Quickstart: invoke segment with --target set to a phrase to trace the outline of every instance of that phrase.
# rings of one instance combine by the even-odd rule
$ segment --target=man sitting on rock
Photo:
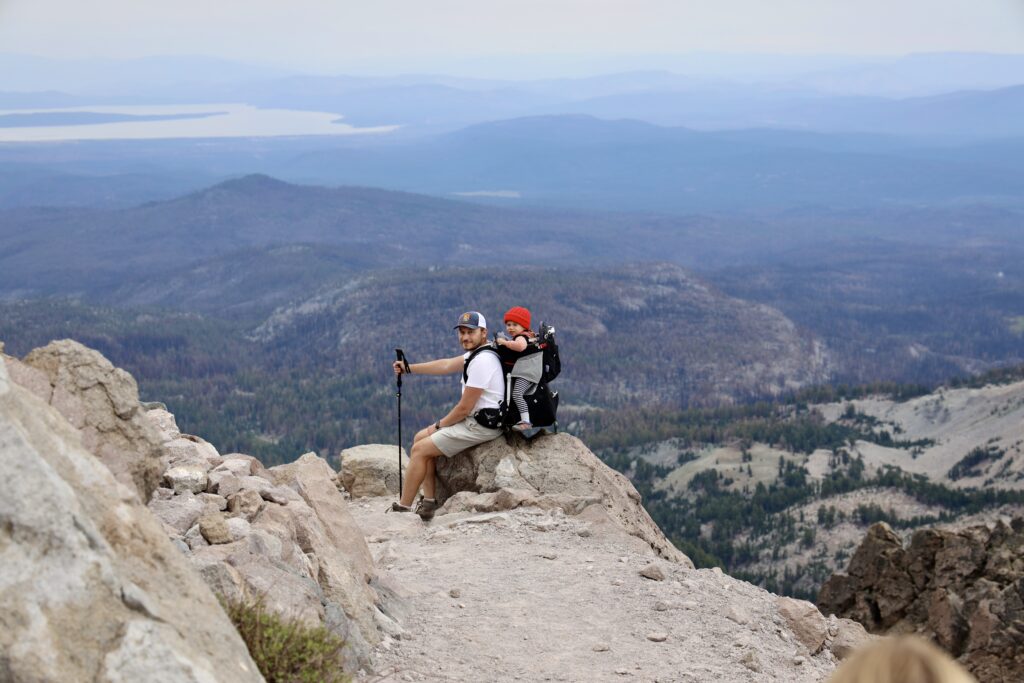
[[[391,510],[398,512],[409,512],[418,490],[422,484],[423,494],[415,510],[424,521],[432,519],[438,506],[436,500],[435,458],[442,455],[451,457],[472,446],[494,439],[502,434],[498,412],[499,403],[504,397],[504,378],[501,363],[496,352],[487,344],[487,330],[485,317],[480,312],[470,311],[461,315],[455,328],[458,332],[459,341],[465,353],[456,357],[406,365],[398,361],[394,362],[394,372],[398,375],[404,373],[438,375],[461,373],[463,377],[461,399],[447,414],[415,435],[401,501],[393,503]]]

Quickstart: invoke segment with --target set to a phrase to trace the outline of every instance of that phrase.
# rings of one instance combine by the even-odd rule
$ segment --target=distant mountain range
[[[508,268],[530,266],[600,270],[638,263],[669,263],[695,270],[729,296],[778,309],[833,352],[835,377],[844,381],[931,381],[1021,359],[1020,320],[1024,318],[1024,283],[1018,265],[1024,254],[1020,239],[1024,216],[1012,209],[980,206],[841,210],[810,208],[745,215],[667,215],[512,209],[368,188],[297,186],[264,176],[248,176],[170,200],[117,210],[46,208],[0,210],[0,298],[7,301],[45,296],[74,297],[104,305],[168,308],[240,319],[253,326],[263,323],[273,310],[293,306],[369,273],[399,269],[489,268],[499,281]],[[653,128],[636,124],[631,135],[640,142]],[[573,135],[552,129],[551,138],[573,143]],[[429,278],[409,283],[412,292],[430,287]]]
[[[531,117],[485,123],[424,139],[370,139],[302,138],[265,141],[237,140],[86,143],[75,145],[7,145],[0,148],[0,206],[64,205],[123,206],[145,199],[163,199],[222,178],[258,172],[302,184],[369,186],[507,205],[646,212],[751,211],[812,206],[842,207],[944,205],[982,202],[1020,205],[1024,190],[1024,137],[991,141],[927,144],[918,139],[859,133],[830,134],[761,129],[711,132],[659,126],[634,120],[610,120],[580,115]],[[925,128],[943,116],[955,118],[962,109],[985,111],[985,104],[966,95],[935,99],[933,114],[910,106],[901,114],[907,126]],[[986,96],[1008,101],[1001,111],[1024,106],[1024,87]],[[1019,125],[1024,118],[991,114],[989,128]]]

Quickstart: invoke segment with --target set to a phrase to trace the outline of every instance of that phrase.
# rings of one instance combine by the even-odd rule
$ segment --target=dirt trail
[[[386,680],[409,681],[823,681],[835,665],[830,652],[807,658],[778,615],[772,594],[711,570],[691,570],[659,561],[665,580],[645,579],[639,571],[657,560],[645,545],[600,518],[567,517],[559,510],[546,512],[531,508],[495,513],[462,513],[439,516],[428,525],[412,514],[384,513],[390,499],[354,500],[349,507],[370,543],[383,582],[400,594],[404,608],[400,619],[405,632],[387,638],[374,651],[375,668]]]

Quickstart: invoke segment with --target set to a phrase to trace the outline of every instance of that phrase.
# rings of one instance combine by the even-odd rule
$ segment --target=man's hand
[[[396,360],[393,363],[393,367],[395,375],[398,376],[405,372],[404,365],[402,362]]]

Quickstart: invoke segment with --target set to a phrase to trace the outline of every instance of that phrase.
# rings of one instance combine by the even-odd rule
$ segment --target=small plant
[[[342,652],[346,642],[322,626],[310,626],[295,617],[285,617],[267,609],[262,598],[224,601],[224,609],[240,634],[258,668],[268,683],[347,683],[350,679],[343,671],[344,658]]]

